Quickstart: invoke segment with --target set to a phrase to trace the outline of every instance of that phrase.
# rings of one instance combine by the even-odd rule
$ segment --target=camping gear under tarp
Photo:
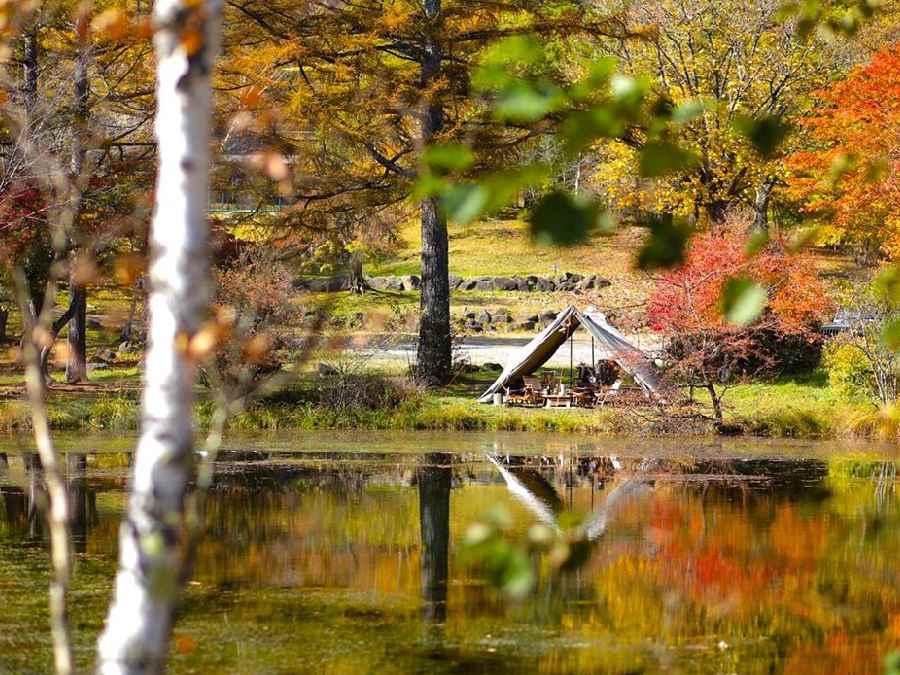
[[[543,366],[580,326],[587,330],[606,352],[605,359],[614,361],[650,394],[658,394],[662,385],[654,365],[643,352],[626,340],[606,319],[605,315],[591,307],[583,313],[573,306],[568,306],[537,336],[525,346],[517,350],[507,363],[498,379],[490,386],[478,400],[483,403],[491,402],[494,392],[500,392],[511,381],[530,375]]]

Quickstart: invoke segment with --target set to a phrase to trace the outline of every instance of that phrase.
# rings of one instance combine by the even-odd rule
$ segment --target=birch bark
[[[185,563],[185,496],[193,465],[191,412],[193,400],[194,369],[187,346],[208,308],[209,267],[207,209],[211,107],[210,73],[218,50],[222,0],[158,0],[154,6],[155,48],[157,56],[157,112],[155,124],[159,160],[154,213],[150,234],[149,299],[150,320],[143,395],[142,432],[137,446],[128,509],[120,530],[119,563],[114,596],[98,647],[98,673],[157,673],[164,670],[174,616],[181,590],[181,573]]]

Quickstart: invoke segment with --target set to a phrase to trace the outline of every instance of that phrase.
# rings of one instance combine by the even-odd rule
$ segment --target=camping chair
[[[559,383],[555,373],[549,371],[543,373],[542,380],[542,391],[549,393],[554,393]]]
[[[617,398],[620,394],[622,383],[622,379],[618,379],[604,392],[598,392],[597,394],[598,402],[601,407]]]

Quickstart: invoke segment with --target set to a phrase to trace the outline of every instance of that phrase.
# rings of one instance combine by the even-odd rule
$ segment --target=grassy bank
[[[474,399],[492,375],[479,372],[443,390],[430,393],[398,386],[395,392],[365,403],[325,400],[317,382],[311,379],[254,403],[230,420],[229,428],[244,431],[298,429],[457,430],[484,430],[612,433],[713,433],[709,409],[699,392],[696,406],[672,410],[610,408],[589,410],[504,408],[479,404]],[[847,436],[875,436],[884,432],[883,419],[875,405],[847,400],[834,390],[820,373],[806,378],[735,386],[725,395],[726,423],[733,432],[769,437],[828,438]],[[95,394],[53,392],[49,402],[50,423],[56,430],[135,431],[139,422],[139,399],[136,391],[120,392]],[[0,432],[26,431],[30,426],[28,404],[20,400],[0,401]],[[207,426],[213,412],[212,404],[201,396],[195,413],[201,429]]]

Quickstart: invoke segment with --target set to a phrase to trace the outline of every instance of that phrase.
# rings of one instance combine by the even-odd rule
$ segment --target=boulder
[[[525,319],[526,322],[531,322],[532,324],[536,324],[540,319],[539,315],[535,314],[534,314]]]
[[[506,277],[495,277],[493,280],[494,288],[497,290],[508,291],[512,291],[517,290],[517,285],[516,281],[510,278]]]
[[[474,321],[476,317],[477,316],[475,312],[468,312],[463,316],[467,319]]]
[[[476,280],[476,284],[475,286],[476,290],[488,291],[495,289],[494,280],[489,277],[483,277]]]
[[[488,324],[492,323],[493,319],[491,313],[485,310],[478,315],[477,319],[480,323],[484,324]]]
[[[537,290],[544,292],[551,292],[556,290],[556,284],[552,280],[544,278],[539,278],[537,284]]]
[[[338,374],[338,369],[328,364],[320,362],[317,367],[318,375],[322,377],[328,377],[333,376]]]
[[[311,278],[303,280],[298,280],[294,282],[294,286],[300,290],[306,290],[312,292],[336,292],[350,289],[350,281],[349,277],[338,276],[329,278]]]
[[[540,313],[540,321],[543,323],[550,323],[555,320],[557,316],[557,312],[549,310]]]
[[[408,291],[417,290],[421,287],[421,280],[419,276],[413,275],[407,275],[402,278],[402,290]]]
[[[475,290],[478,282],[476,279],[470,279],[464,280],[460,283],[459,289],[468,291]]]
[[[527,279],[520,277],[514,277],[513,279],[515,282],[517,291],[526,292],[530,291],[531,287]]]
[[[449,276],[449,287],[451,291],[459,288],[464,281],[461,277],[451,274]]]
[[[481,366],[481,370],[488,371],[492,371],[499,372],[503,370],[502,364],[491,362],[486,362]]]
[[[610,281],[595,274],[588,277],[582,280],[579,285],[579,288],[585,290],[605,288],[611,285]]]
[[[101,363],[110,364],[114,363],[118,355],[111,349],[104,349],[95,355],[94,360]]]
[[[507,310],[499,310],[494,314],[493,319],[493,323],[497,324],[501,324],[510,323],[513,321],[512,317]]]
[[[536,328],[536,322],[532,321],[524,321],[515,325],[515,329],[531,332]]]

